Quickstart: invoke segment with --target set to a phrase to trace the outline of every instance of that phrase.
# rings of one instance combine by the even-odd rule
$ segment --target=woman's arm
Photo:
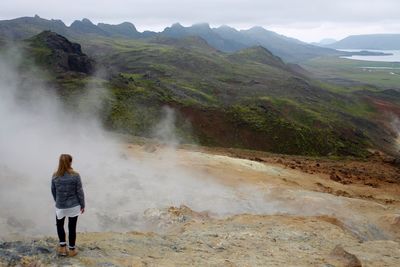
[[[51,190],[54,201],[56,201],[56,189],[54,179],[53,177],[51,180]]]
[[[80,175],[78,175],[77,178],[77,194],[81,208],[81,210],[84,210],[85,206],[85,198],[82,184]]]

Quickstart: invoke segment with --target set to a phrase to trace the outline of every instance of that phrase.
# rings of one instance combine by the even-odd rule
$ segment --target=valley
[[[378,91],[382,89],[395,89],[399,88],[400,76],[396,75],[400,66],[400,63],[394,62],[365,61],[334,57],[322,57],[320,58],[316,58],[306,62],[303,65],[308,71],[312,73],[318,78],[339,85],[338,88],[340,91],[340,86],[345,87],[351,90],[351,88],[358,89],[361,87],[369,88],[367,89]]]

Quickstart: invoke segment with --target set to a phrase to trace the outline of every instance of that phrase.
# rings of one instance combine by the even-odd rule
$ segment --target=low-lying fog
[[[146,209],[173,206],[184,204],[198,211],[206,210],[221,214],[229,214],[253,210],[254,203],[239,198],[233,190],[211,181],[205,174],[178,167],[175,157],[174,146],[178,142],[174,137],[174,112],[165,108],[165,116],[155,128],[155,135],[171,144],[170,149],[154,156],[154,160],[137,160],[123,156],[124,148],[122,142],[102,129],[101,124],[94,113],[101,105],[102,96],[107,94],[105,89],[88,84],[81,97],[77,99],[84,113],[78,113],[73,110],[67,109],[54,92],[55,88],[48,88],[34,75],[21,74],[18,70],[20,61],[14,56],[20,51],[10,51],[0,56],[0,237],[15,233],[24,235],[43,234],[52,236],[55,232],[55,215],[54,204],[50,191],[51,177],[57,166],[60,153],[69,153],[74,157],[73,166],[81,175],[83,181],[87,205],[86,212],[79,220],[79,230],[96,231],[131,230],[143,227],[140,217]],[[78,99],[90,98],[92,101],[83,102]],[[262,200],[262,195],[256,196],[252,198]]]

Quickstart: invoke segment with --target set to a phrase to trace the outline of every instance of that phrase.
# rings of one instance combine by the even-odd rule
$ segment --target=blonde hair
[[[72,164],[72,156],[68,154],[61,154],[59,159],[59,163],[57,171],[55,172],[53,176],[56,177],[58,177],[63,176],[67,171],[70,175],[71,174],[75,173],[72,168],[71,166]]]

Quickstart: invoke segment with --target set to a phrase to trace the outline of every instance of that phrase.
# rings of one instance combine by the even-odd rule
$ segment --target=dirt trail
[[[208,179],[237,191],[238,198],[246,200],[251,214],[230,214],[228,210],[224,216],[207,212],[194,211],[187,207],[147,210],[144,215],[150,230],[156,228],[158,232],[98,233],[79,234],[80,255],[76,258],[59,258],[54,254],[55,238],[6,242],[0,243],[0,262],[12,265],[20,264],[28,266],[53,264],[83,266],[312,266],[400,266],[400,182],[399,169],[393,160],[378,154],[365,161],[353,160],[336,160],[276,155],[260,152],[192,147],[183,147],[174,152],[175,161],[184,168],[194,169]],[[165,148],[153,145],[132,145],[127,146],[126,158],[134,157],[138,160],[161,157]]]

